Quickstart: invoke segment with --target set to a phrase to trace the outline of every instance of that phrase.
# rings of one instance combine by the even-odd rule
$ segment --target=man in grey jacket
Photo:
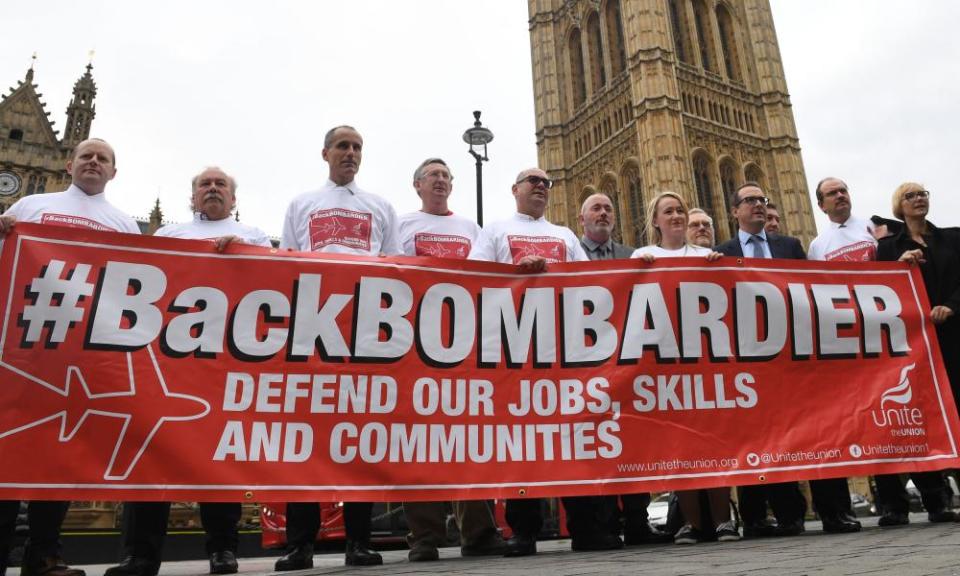
[[[583,229],[583,234],[580,241],[590,260],[600,260],[626,258],[630,258],[634,249],[613,241],[612,233],[616,225],[616,214],[612,203],[609,197],[601,193],[596,193],[587,198],[582,206],[578,219]]]

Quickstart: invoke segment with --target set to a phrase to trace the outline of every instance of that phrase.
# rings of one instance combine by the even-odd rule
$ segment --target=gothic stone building
[[[86,71],[74,85],[73,98],[67,108],[66,124],[62,139],[55,129],[35,84],[33,66],[27,71],[25,79],[0,100],[0,214],[22,196],[64,190],[69,186],[71,180],[65,168],[75,146],[88,137],[95,112],[94,100],[97,90],[91,74],[92,66],[88,64]]]
[[[674,190],[715,217],[718,242],[729,238],[736,227],[729,214],[727,194],[745,181],[759,181],[783,216],[782,230],[809,243],[816,233],[792,110],[768,0],[528,0],[539,163],[555,180],[547,217],[576,229],[578,209],[587,195],[599,191],[609,195],[617,208],[623,241],[638,246],[648,243],[643,233],[646,204],[658,191]]]

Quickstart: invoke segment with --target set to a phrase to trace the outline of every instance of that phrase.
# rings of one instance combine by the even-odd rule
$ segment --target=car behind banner
[[[957,467],[957,414],[936,343],[920,274],[904,265],[723,258],[714,263],[694,259],[632,260],[551,265],[547,274],[523,275],[514,266],[423,258],[331,257],[238,246],[218,254],[211,243],[21,224],[5,241],[0,266],[0,438],[0,498],[115,500],[394,501],[614,494]]]

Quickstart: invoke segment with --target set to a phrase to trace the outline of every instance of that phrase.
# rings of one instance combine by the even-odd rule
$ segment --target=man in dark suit
[[[580,242],[590,260],[629,259],[635,249],[613,241],[613,233],[617,223],[617,215],[611,199],[602,192],[589,196],[583,203],[578,220],[583,230]],[[672,542],[672,536],[662,532],[649,523],[648,507],[651,500],[650,493],[624,494],[618,498],[622,503],[624,541],[628,545]],[[569,499],[565,500],[569,515],[572,505],[586,508],[580,516],[586,521],[594,520],[598,525],[594,530],[607,530],[617,538],[620,532],[620,508],[617,496]]]
[[[766,222],[766,207],[769,201],[760,185],[755,182],[747,182],[734,191],[729,200],[731,213],[739,225],[737,236],[717,246],[715,250],[727,256],[764,258],[807,259],[799,239],[792,237],[766,233],[764,229]],[[806,501],[799,489],[797,481],[740,487],[739,492],[740,515],[744,523],[744,537],[753,537],[798,535],[804,531],[804,516],[806,512]],[[777,520],[776,525],[770,523],[767,518],[767,501]]]

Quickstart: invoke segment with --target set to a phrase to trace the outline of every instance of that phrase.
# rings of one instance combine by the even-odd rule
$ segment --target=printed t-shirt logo
[[[559,238],[548,236],[529,236],[511,235],[507,237],[513,262],[515,265],[526,256],[540,256],[544,258],[550,263],[566,262],[566,244]]]
[[[115,229],[104,225],[96,221],[84,217],[52,213],[44,213],[41,218],[41,223],[62,226],[72,228],[90,229],[100,231],[116,231]]]
[[[471,243],[469,239],[458,235],[438,234],[421,232],[415,234],[414,238],[415,254],[418,256],[430,256],[442,258],[457,259],[465,259],[470,252],[471,247]]]
[[[366,251],[371,249],[371,235],[372,213],[360,212],[338,208],[318,210],[310,214],[310,222],[309,227],[311,246],[311,250],[315,251],[332,244],[336,244],[355,249]]]
[[[823,257],[827,261],[856,262],[872,261],[876,260],[876,247],[874,243],[866,241],[861,241],[838,249],[828,253]]]

